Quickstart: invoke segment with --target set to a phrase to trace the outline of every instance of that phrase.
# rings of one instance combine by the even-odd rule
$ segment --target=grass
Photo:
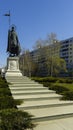
[[[62,83],[52,83],[55,85],[60,85],[68,89],[70,90],[68,91],[73,91],[73,82],[72,84]]]

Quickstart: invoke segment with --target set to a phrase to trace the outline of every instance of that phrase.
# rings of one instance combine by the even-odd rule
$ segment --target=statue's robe
[[[9,54],[14,54],[19,55],[21,50],[18,38],[16,32],[14,30],[10,31],[9,29],[8,34],[8,41],[7,52],[11,53]]]

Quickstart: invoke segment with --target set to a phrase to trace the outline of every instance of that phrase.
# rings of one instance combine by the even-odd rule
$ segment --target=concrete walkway
[[[14,99],[22,99],[23,101],[23,103],[22,104],[17,106],[20,110],[29,112],[31,114],[35,116],[32,119],[34,122],[38,124],[34,130],[73,130],[73,101],[60,101],[61,95],[56,94],[55,91],[50,90],[42,85],[37,83],[26,77],[20,76],[22,77],[13,77],[9,76],[11,77],[6,77],[7,81],[10,83],[9,86]]]

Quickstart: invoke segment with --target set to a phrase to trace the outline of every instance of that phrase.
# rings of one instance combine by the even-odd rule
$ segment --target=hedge
[[[33,124],[31,119],[32,115],[28,114],[30,113],[20,111],[17,109],[16,105],[21,103],[23,101],[19,100],[14,100],[10,91],[10,88],[9,90],[8,84],[4,78],[3,80],[0,76],[0,130],[26,130],[27,128],[34,129],[32,128],[36,126]]]
[[[52,77],[45,77],[43,78],[39,77],[41,78],[37,77],[32,77],[34,78],[30,78],[36,81],[41,83],[44,82],[57,83],[55,82],[64,83],[73,83],[73,79],[69,78],[64,78]]]
[[[35,126],[31,120],[32,115],[28,114],[27,112],[23,112],[16,109],[8,109],[0,111],[0,130],[26,130],[28,128],[32,129],[34,126],[35,128]]]

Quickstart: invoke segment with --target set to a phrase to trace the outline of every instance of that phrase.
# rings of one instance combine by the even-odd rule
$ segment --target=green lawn
[[[64,83],[52,83],[55,85],[59,85],[69,89],[71,91],[73,91],[73,82],[72,84]]]

